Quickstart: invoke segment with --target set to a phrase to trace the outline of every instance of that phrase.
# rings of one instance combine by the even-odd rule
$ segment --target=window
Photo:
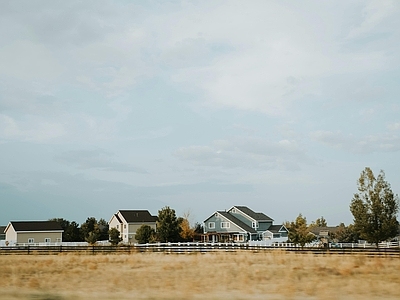
[[[209,222],[208,225],[209,229],[214,229],[215,227],[215,222]]]
[[[46,243],[50,243],[51,242],[51,238],[45,238],[44,241]]]
[[[28,238],[28,243],[34,243],[34,238]]]
[[[243,242],[244,240],[244,235],[242,234],[236,234],[233,236],[233,240],[236,242]]]
[[[59,243],[63,240],[61,238],[57,238],[56,241],[58,243]]]
[[[124,229],[126,229],[126,224],[124,224]]]
[[[119,229],[119,225],[117,223],[116,228]]]
[[[258,222],[252,222],[252,228],[258,228],[259,226]]]
[[[230,223],[228,222],[221,222],[221,228],[230,228]]]

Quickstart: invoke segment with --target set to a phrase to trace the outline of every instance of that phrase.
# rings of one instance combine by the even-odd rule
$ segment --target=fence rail
[[[400,256],[400,249],[398,243],[387,244],[385,248],[381,244],[379,248],[369,247],[372,245],[356,244],[342,245],[333,248],[311,247],[301,247],[288,243],[273,244],[267,246],[259,244],[241,243],[211,243],[191,242],[189,243],[161,243],[147,244],[125,245],[114,246],[108,245],[82,246],[64,245],[24,245],[0,247],[0,255],[16,255],[20,254],[47,255],[54,255],[71,253],[96,255],[97,254],[127,254],[137,252],[183,253],[231,252],[243,251],[262,252],[274,251],[278,250],[283,251],[301,253],[310,253],[320,255],[343,254],[359,254],[377,256]]]

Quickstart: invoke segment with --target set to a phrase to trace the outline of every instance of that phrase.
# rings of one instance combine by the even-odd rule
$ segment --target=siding
[[[225,233],[232,232],[239,232],[244,233],[245,231],[235,225],[235,224],[218,214],[217,216],[213,215],[213,216],[206,220],[205,225],[205,232],[215,232],[222,233],[227,232]],[[221,222],[229,222],[230,224],[230,228],[221,228]],[[213,222],[215,223],[215,227],[214,229],[210,229],[209,226],[209,222]]]
[[[49,238],[51,239],[51,243],[53,243],[57,242],[57,238],[63,239],[62,238],[62,233],[60,232],[26,232],[20,233],[22,232],[18,233],[17,234],[17,239],[18,237],[17,243],[28,243],[28,239],[30,238],[34,238],[34,243],[43,243],[45,242],[45,238]]]
[[[141,222],[143,223],[131,223],[126,227],[128,227],[124,232],[124,241],[125,239],[125,234],[127,235],[126,240],[127,238],[127,242],[133,243],[137,243],[137,241],[135,238],[136,233],[137,229],[141,227],[143,225],[147,225],[156,230],[156,223],[147,223]]]

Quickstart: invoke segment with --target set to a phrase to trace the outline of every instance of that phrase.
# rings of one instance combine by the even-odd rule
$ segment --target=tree
[[[63,230],[62,238],[63,242],[78,242],[82,241],[81,230],[80,232],[79,224],[74,221],[71,222],[65,219],[61,218],[55,218],[48,220],[50,221],[54,221],[60,224]]]
[[[104,220],[106,219],[101,218],[97,223],[100,230],[100,233],[99,240],[105,241],[103,240],[108,240],[109,236],[109,226],[107,221]]]
[[[326,219],[322,216],[320,217],[322,218],[318,218],[315,222],[312,222],[311,226],[320,227],[326,227],[328,226],[327,223]]]
[[[101,230],[97,221],[95,217],[91,217],[87,218],[86,222],[81,225],[81,230],[83,238],[86,241],[90,244],[94,244],[98,241],[101,236]]]
[[[342,222],[339,226],[338,230],[336,231],[334,235],[334,239],[341,243],[357,243],[359,239],[359,234],[355,231],[354,226],[355,225],[350,224],[349,226],[345,226]]]
[[[142,225],[142,226],[138,228],[135,235],[135,239],[137,240],[139,244],[144,244],[148,243],[153,240],[155,235],[155,231],[151,226],[147,225]]]
[[[372,170],[367,166],[362,172],[358,181],[358,193],[355,193],[350,205],[350,210],[353,215],[355,231],[359,233],[360,237],[370,243],[374,243],[378,247],[379,242],[387,240],[396,236],[398,229],[398,222],[396,218],[399,207],[399,197],[392,192],[390,185],[385,179],[385,173],[381,170],[376,179]]]
[[[315,235],[314,235],[310,232],[310,228],[307,224],[306,218],[301,215],[303,214],[298,214],[300,215],[296,218],[295,222],[291,222],[288,229],[289,231],[288,237],[291,242],[297,245],[298,244],[303,248],[306,244],[311,242],[316,239]]]
[[[122,241],[122,238],[120,237],[120,233],[118,229],[114,228],[111,228],[108,232],[109,236],[109,240],[112,245],[118,245],[118,243]]]
[[[183,217],[178,218],[178,220],[180,228],[180,236],[182,241],[193,241],[194,235],[194,227],[193,229],[190,225],[189,219],[190,217],[190,212],[185,212],[183,216]]]
[[[159,242],[174,242],[179,240],[180,236],[180,230],[179,222],[175,214],[175,210],[171,208],[167,206],[158,211],[157,231]]]

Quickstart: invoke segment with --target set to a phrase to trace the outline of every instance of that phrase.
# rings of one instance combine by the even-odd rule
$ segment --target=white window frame
[[[56,241],[58,243],[62,242],[62,238],[57,238]]]
[[[28,242],[29,244],[33,244],[34,242],[34,238],[28,238]]]
[[[51,243],[51,238],[44,238],[44,242],[47,243]]]
[[[252,222],[252,228],[259,228],[259,224],[256,220],[255,222]]]
[[[221,228],[225,228],[223,229],[227,228],[230,228],[230,222],[221,222]]]
[[[208,228],[211,229],[215,229],[215,222],[208,222]]]

